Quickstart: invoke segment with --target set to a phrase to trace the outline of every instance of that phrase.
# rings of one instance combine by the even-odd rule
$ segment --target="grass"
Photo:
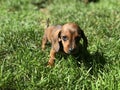
[[[46,90],[52,90],[50,89],[57,90],[120,90],[120,31],[120,4],[119,0],[100,0],[95,3],[92,2],[86,5],[79,0],[51,0],[53,1],[48,0],[44,3],[39,4],[46,9],[44,9],[32,4],[32,2],[37,3],[43,1],[37,0],[0,0],[0,90],[37,90],[41,89]],[[88,51],[89,55],[85,53],[86,55],[86,62],[81,62],[79,68],[76,63],[73,57],[69,56],[67,59],[61,58],[60,59],[59,54],[56,59],[55,66],[51,68],[46,67],[46,64],[49,58],[49,52],[50,48],[49,45],[43,53],[41,50],[41,40],[45,26],[45,22],[48,17],[50,18],[51,24],[63,24],[67,22],[74,22],[78,23],[85,33],[88,39],[89,43]]]

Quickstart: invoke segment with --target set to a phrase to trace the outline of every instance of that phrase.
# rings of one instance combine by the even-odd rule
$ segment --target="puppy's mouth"
[[[74,54],[78,53],[78,49],[76,48],[72,50],[68,50],[68,51],[64,53],[69,54],[75,55]]]

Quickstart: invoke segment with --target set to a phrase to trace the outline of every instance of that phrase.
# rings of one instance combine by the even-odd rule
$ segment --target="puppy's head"
[[[83,44],[87,44],[87,39],[84,34],[83,32],[77,24],[73,23],[68,23],[64,25],[63,25],[60,36],[63,47],[64,52],[68,54],[75,54],[77,50],[78,52],[79,48],[79,42],[82,37],[85,43]]]

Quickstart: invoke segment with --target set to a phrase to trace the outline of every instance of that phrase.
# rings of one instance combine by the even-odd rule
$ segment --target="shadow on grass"
[[[4,59],[6,56],[7,55],[13,53],[13,51],[9,51],[3,50],[1,51],[0,49],[0,59]]]
[[[78,55],[81,56],[77,59],[78,63],[78,66],[80,66],[80,63],[78,62],[83,62],[86,68],[89,69],[90,69],[90,74],[91,74],[98,75],[96,74],[100,71],[103,71],[104,67],[104,66],[106,63],[105,56],[104,58],[103,52],[99,52],[98,49],[95,53],[91,54],[90,54],[88,50],[83,48],[82,46],[82,52]]]
[[[51,1],[49,0],[42,0],[38,2],[33,1],[32,3],[35,7],[36,5],[38,10],[44,8],[46,8],[47,5],[51,3]]]
[[[87,4],[91,2],[95,2],[93,3],[99,2],[99,0],[83,0],[85,4],[86,3]]]

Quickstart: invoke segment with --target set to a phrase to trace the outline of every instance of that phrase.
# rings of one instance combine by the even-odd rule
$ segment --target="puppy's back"
[[[62,26],[60,25],[56,25],[58,26],[49,26],[45,31],[47,37],[49,42],[51,42],[51,38],[54,38],[52,37],[56,38],[54,36],[56,36],[55,33],[56,35],[58,31],[59,32],[61,30]]]

